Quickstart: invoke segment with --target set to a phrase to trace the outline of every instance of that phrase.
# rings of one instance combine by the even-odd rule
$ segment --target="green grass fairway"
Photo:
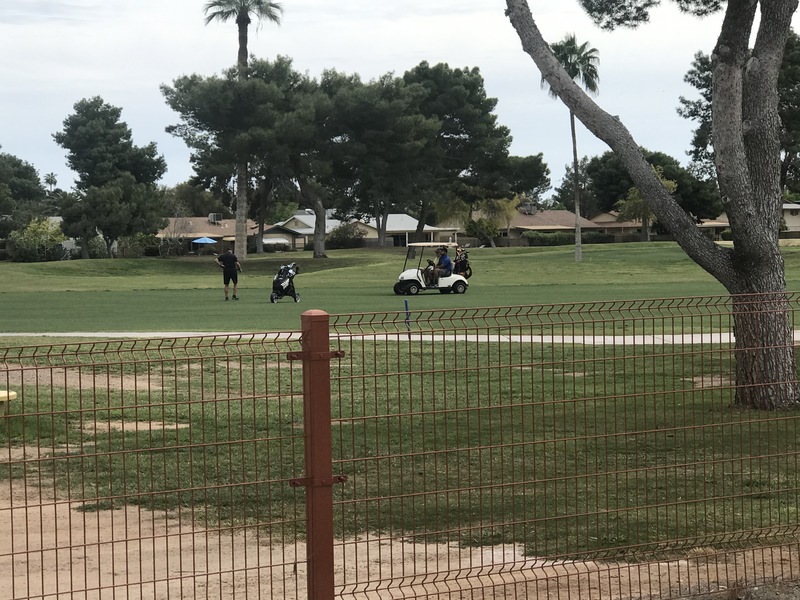
[[[411,297],[394,295],[392,287],[402,269],[406,249],[398,248],[329,251],[329,259],[312,259],[310,252],[252,255],[243,261],[239,303],[223,302],[222,275],[212,257],[82,260],[45,263],[0,263],[0,275],[5,283],[0,294],[0,332],[201,331],[272,331],[298,328],[300,313],[317,308],[333,313],[404,311],[406,299],[411,310],[524,305],[724,294],[724,289],[672,243],[584,245],[584,262],[575,264],[573,247],[536,248],[472,249],[470,257],[474,272],[466,295],[426,293]],[[268,299],[272,278],[281,263],[296,261],[302,269],[295,282],[302,299],[297,305],[288,297],[273,305]],[[785,247],[788,289],[800,290],[800,247]]]

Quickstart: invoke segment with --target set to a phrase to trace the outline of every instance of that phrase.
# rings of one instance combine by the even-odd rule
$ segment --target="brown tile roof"
[[[608,211],[610,212],[601,213],[590,219],[597,225],[607,229],[617,229],[640,228],[642,225],[640,220],[617,221],[618,211]]]
[[[575,213],[565,210],[543,210],[531,215],[521,213],[517,213],[511,221],[511,227],[519,229],[543,231],[574,230],[575,226]],[[597,229],[598,225],[582,217],[580,217],[580,224],[582,229]]]
[[[169,223],[167,227],[159,231],[156,235],[158,237],[178,237],[186,239],[190,238],[207,237],[217,239],[230,236],[235,236],[235,219],[224,219],[216,223],[209,222],[207,217],[180,217],[178,218],[169,218]],[[256,225],[254,221],[248,219],[248,234],[251,234]]]

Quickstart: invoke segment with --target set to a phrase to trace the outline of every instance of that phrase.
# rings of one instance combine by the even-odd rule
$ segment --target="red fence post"
[[[303,360],[305,478],[293,480],[292,486],[306,486],[307,552],[307,597],[311,600],[334,600],[333,505],[332,485],[346,479],[332,474],[332,452],[330,362],[332,357],[342,356],[343,352],[331,352],[329,338],[329,314],[320,310],[310,310],[302,313],[302,351],[289,353],[290,360]]]

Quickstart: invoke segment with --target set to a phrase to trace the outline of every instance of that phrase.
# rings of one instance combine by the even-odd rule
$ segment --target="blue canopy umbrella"
[[[214,244],[218,241],[207,237],[201,237],[196,239],[192,240],[192,243],[201,244]]]

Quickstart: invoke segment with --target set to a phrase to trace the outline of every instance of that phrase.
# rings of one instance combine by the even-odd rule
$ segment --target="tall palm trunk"
[[[574,194],[575,230],[575,262],[582,262],[581,218],[580,199],[581,201],[579,167],[575,118],[574,113],[570,110],[570,119],[573,154]]]
[[[247,258],[247,251],[248,181],[248,164],[246,159],[240,156],[236,166],[236,204],[235,243],[235,251],[239,259]],[[239,41],[237,65],[238,69],[238,78],[241,82],[247,79],[248,59],[247,51],[248,41],[248,28],[251,20],[247,14],[240,14],[237,21]]]

